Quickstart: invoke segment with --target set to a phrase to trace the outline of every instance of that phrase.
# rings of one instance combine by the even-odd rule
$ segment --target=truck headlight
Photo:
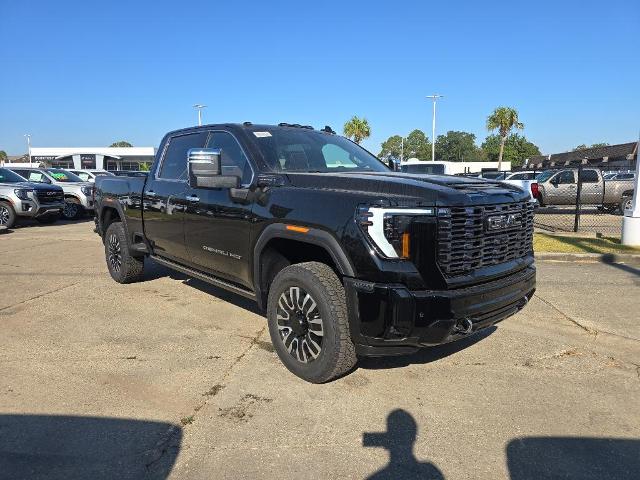
[[[87,196],[91,196],[93,191],[93,187],[89,186],[82,186],[81,189],[82,193]]]
[[[435,216],[435,208],[390,208],[370,206],[358,208],[357,219],[360,226],[384,256],[391,258],[399,258],[408,259],[411,255],[411,237],[409,229],[414,219],[420,216]]]
[[[15,189],[14,192],[17,197],[22,200],[30,200],[28,193],[32,192],[34,190],[26,189]]]

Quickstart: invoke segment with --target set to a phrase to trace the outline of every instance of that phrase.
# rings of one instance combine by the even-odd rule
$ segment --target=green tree
[[[381,151],[378,156],[379,158],[383,160],[387,163],[391,159],[396,160],[400,160],[402,156],[402,137],[399,135],[393,135],[381,144]]]
[[[4,162],[7,161],[8,156],[4,150],[0,150],[0,162]]]
[[[592,148],[604,147],[609,146],[609,143],[603,142],[599,143],[595,143],[590,146],[589,146],[585,144],[581,144],[577,146],[572,150],[574,151],[578,151],[587,149]]]
[[[513,128],[520,129],[524,129],[524,124],[519,121],[517,109],[509,107],[499,107],[494,110],[492,114],[488,116],[486,124],[488,130],[491,131],[498,130],[501,139],[500,148],[498,159],[498,169],[501,170],[501,164],[503,157],[506,140]]]
[[[355,143],[360,144],[362,140],[363,140],[369,137],[371,133],[371,130],[368,121],[364,118],[360,118],[354,115],[350,120],[345,123],[343,130],[345,136],[353,140]]]
[[[510,161],[512,167],[523,165],[525,159],[542,154],[536,145],[529,141],[523,136],[514,133],[508,136],[505,142],[503,143],[501,136],[496,134],[488,136],[483,143],[481,147],[488,161],[498,161],[502,150],[504,161]]]
[[[133,147],[133,145],[126,141],[119,141],[111,144],[110,147]]]
[[[429,160],[431,155],[431,144],[428,138],[422,130],[415,129],[405,138],[404,145],[404,159],[417,158],[420,160]]]
[[[475,135],[471,133],[460,131],[449,131],[444,135],[438,135],[435,147],[436,159],[446,161],[477,161],[481,160],[482,156],[478,148],[475,143]]]
[[[139,166],[140,171],[147,172],[149,172],[152,164],[149,162],[141,162]]]

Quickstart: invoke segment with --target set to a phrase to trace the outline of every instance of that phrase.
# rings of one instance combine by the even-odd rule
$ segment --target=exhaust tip
[[[470,319],[466,318],[461,320],[456,324],[456,325],[454,329],[455,333],[464,334],[470,334],[473,328],[473,324]]]

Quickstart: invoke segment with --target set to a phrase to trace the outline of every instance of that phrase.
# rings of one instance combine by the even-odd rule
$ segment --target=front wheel
[[[83,210],[81,205],[75,200],[66,200],[64,208],[62,214],[65,219],[70,220],[75,220],[81,216]]]
[[[355,347],[351,341],[344,287],[332,269],[325,264],[317,262],[308,262],[289,266],[280,271],[273,281],[268,295],[267,314],[269,330],[272,343],[280,359],[291,372],[304,380],[314,383],[323,383],[334,379],[348,372],[356,363]]]
[[[143,276],[143,272],[144,262],[143,258],[134,257],[130,255],[127,242],[126,233],[121,222],[113,222],[108,228],[105,237],[105,255],[109,272],[111,276],[116,282],[124,284],[131,283],[141,280]]]
[[[632,209],[632,201],[633,197],[629,196],[623,196],[619,207],[620,209],[620,214],[624,215],[625,211],[625,210],[630,209],[628,210]]]
[[[11,204],[4,202],[0,202],[0,225],[9,229],[14,226],[17,217],[15,212]]]

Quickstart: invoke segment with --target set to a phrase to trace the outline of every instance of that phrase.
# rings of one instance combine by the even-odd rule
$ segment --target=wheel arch
[[[320,261],[328,264],[340,277],[345,276],[354,277],[355,272],[347,256],[335,237],[328,232],[313,228],[292,230],[288,229],[291,225],[276,223],[266,227],[256,241],[253,253],[253,283],[257,302],[261,308],[266,309],[266,303],[270,281],[284,266],[308,261]]]

